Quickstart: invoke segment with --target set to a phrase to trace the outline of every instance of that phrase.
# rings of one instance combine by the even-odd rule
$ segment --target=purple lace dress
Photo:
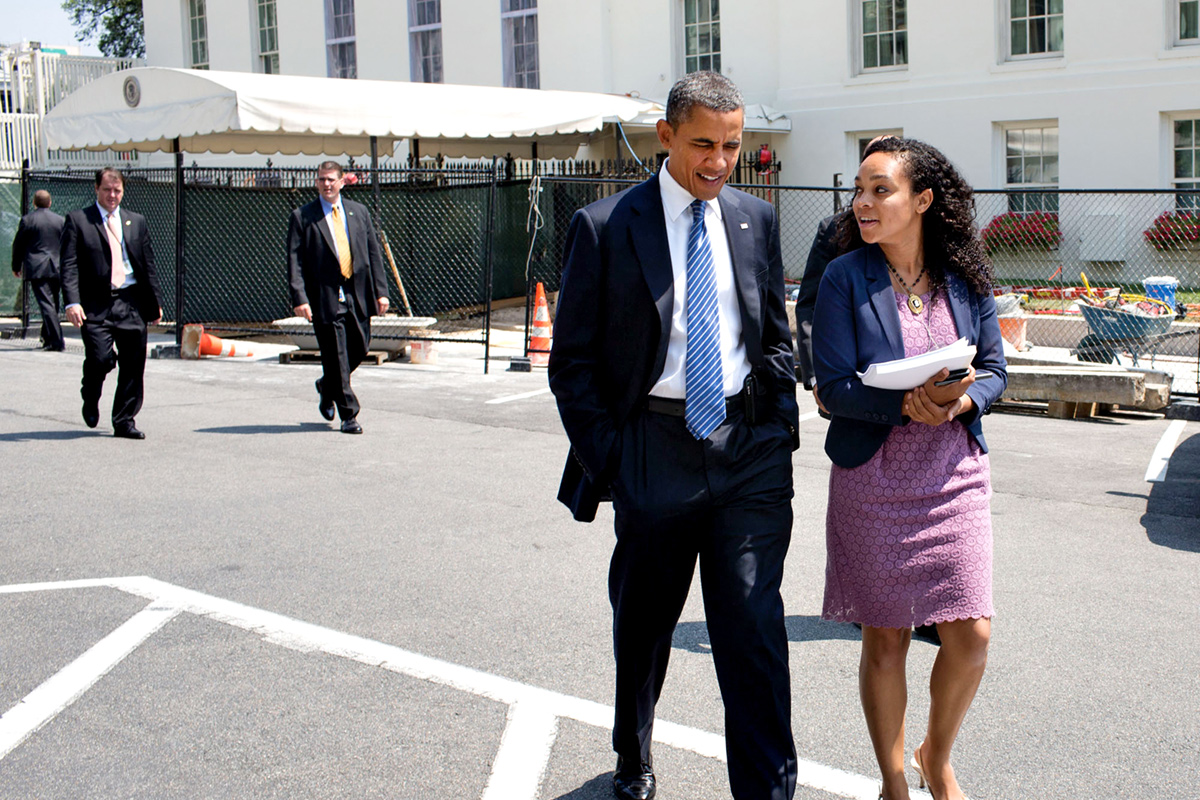
[[[992,544],[989,462],[962,424],[954,421],[937,426],[914,423],[894,428],[882,446],[868,462],[851,470],[832,465],[827,516],[827,562],[823,618],[877,627],[904,628],[939,622],[992,617]],[[906,356],[916,355],[954,342],[958,335],[944,292],[933,301],[923,295],[926,307],[919,318],[908,311],[906,295],[896,293]]]

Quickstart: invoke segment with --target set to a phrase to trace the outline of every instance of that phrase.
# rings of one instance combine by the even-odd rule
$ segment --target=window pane
[[[1057,155],[1048,155],[1043,158],[1042,175],[1042,180],[1047,183],[1057,184],[1059,179],[1058,166],[1058,159]]]
[[[720,20],[719,0],[710,0],[710,19],[715,22]]]
[[[878,32],[877,17],[877,3],[873,0],[864,0],[862,8],[863,10],[863,33],[867,34]]]
[[[711,49],[714,54],[720,53],[721,49],[720,30],[720,23],[713,23],[711,26]]]
[[[896,55],[895,62],[899,65],[905,65],[908,63],[907,36],[907,32],[899,32],[895,34],[896,50]]]
[[[1063,18],[1058,16],[1048,18],[1049,44],[1049,52],[1062,52],[1063,48],[1064,34],[1064,29]]]
[[[719,73],[721,70],[721,57],[718,53],[712,56],[712,70]]]
[[[1175,178],[1185,178],[1200,177],[1194,171],[1195,166],[1194,161],[1194,155],[1195,151],[1188,149],[1175,150]]]
[[[698,58],[693,56],[685,58],[685,72],[690,73],[698,71]]]
[[[884,34],[879,37],[879,60],[880,66],[890,66],[894,65],[894,36],[891,34]]]
[[[685,55],[692,56],[699,54],[698,41],[698,32],[696,27],[692,26],[685,29]]]
[[[707,55],[704,55],[699,58],[699,66],[700,70],[711,70],[712,62],[711,56]]]
[[[1011,0],[1010,16],[1014,19],[1021,17],[1027,16],[1027,4],[1026,0]]]
[[[695,24],[697,21],[697,5],[700,0],[685,0],[685,24]]]
[[[1029,45],[1028,49],[1030,53],[1041,53],[1046,52],[1046,20],[1043,18],[1034,18],[1029,21]]]
[[[1024,182],[1024,175],[1022,167],[1022,159],[1011,157],[1007,159],[1007,182],[1011,184],[1018,184]]]
[[[863,36],[863,56],[864,60],[863,64],[864,68],[873,68],[879,66],[877,49],[878,45],[878,36],[874,35]]]
[[[1193,39],[1200,38],[1200,2],[1182,2],[1180,5],[1180,39]]]
[[[710,31],[710,26],[706,24],[697,25],[698,37],[698,52],[703,53],[709,53],[713,52],[709,35]]]
[[[897,31],[906,29],[906,0],[895,0],[895,28]]]
[[[1063,0],[1049,0],[1049,13],[1054,14],[1063,14]]]
[[[705,0],[699,0],[698,5],[698,13],[697,22],[708,22],[711,18],[709,4],[703,1]]]
[[[893,9],[891,0],[880,0],[879,5],[879,26],[881,31],[889,31],[894,30],[894,20]]]
[[[1175,122],[1175,147],[1191,147],[1193,142],[1193,120],[1180,120]]]
[[[1059,151],[1058,145],[1059,137],[1059,129],[1055,127],[1043,129],[1042,133],[1043,137],[1043,153],[1047,155],[1057,155]]]
[[[1011,22],[1011,51],[1013,55],[1023,55],[1028,53],[1028,47],[1026,37],[1026,23],[1022,21]]]
[[[1046,0],[1029,0],[1029,16],[1042,15],[1046,15]]]
[[[1023,149],[1023,131],[1019,130],[1008,130],[1006,133],[1006,156],[1010,157],[1020,155]]]
[[[1042,129],[1026,129],[1024,137],[1024,152],[1027,157],[1036,157],[1042,154]]]
[[[1025,161],[1024,166],[1024,182],[1029,183],[1040,183],[1044,182],[1041,159],[1037,158],[1030,158]]]

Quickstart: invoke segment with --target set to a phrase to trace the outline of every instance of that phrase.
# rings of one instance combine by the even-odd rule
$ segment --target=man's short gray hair
[[[744,101],[740,92],[732,81],[719,73],[711,71],[698,71],[687,75],[674,84],[668,96],[665,119],[672,129],[677,129],[679,125],[686,121],[693,107],[698,105],[720,113],[732,112],[744,108]]]

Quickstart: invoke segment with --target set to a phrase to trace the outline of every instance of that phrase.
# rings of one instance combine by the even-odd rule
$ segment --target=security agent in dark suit
[[[323,377],[316,382],[321,416],[332,422],[336,406],[344,433],[361,434],[363,429],[356,418],[360,408],[349,379],[370,348],[370,316],[385,314],[389,306],[387,286],[378,239],[366,206],[339,196],[345,180],[341,165],[329,160],[318,165],[316,183],[320,197],[293,212],[289,223],[288,246],[290,290],[295,314],[312,322],[321,354]]]
[[[67,320],[80,329],[85,351],[81,393],[83,400],[82,415],[87,426],[95,428],[99,419],[98,404],[106,374],[118,366],[117,385],[113,400],[112,419],[115,437],[144,440],[144,435],[134,423],[143,401],[148,322],[156,323],[162,318],[162,296],[158,281],[148,226],[144,216],[120,207],[124,189],[124,176],[117,169],[105,168],[96,172],[95,182],[97,203],[69,213],[62,236],[61,263]]]
[[[651,751],[654,710],[663,685],[675,629],[698,560],[714,659],[725,708],[726,738],[731,791],[738,800],[792,798],[797,778],[792,736],[788,652],[780,587],[792,521],[792,450],[798,446],[794,366],[784,298],[778,222],[770,204],[724,185],[739,155],[744,114],[742,98],[731,81],[713,72],[689,74],[672,88],[658,134],[670,157],[655,178],[576,212],[568,234],[548,376],[571,447],[558,498],[581,520],[591,521],[602,498],[612,496],[617,539],[609,571],[609,593],[614,612],[616,691],[613,742],[618,757],[613,786],[619,799],[645,800],[656,793]],[[711,397],[713,364],[720,366],[714,402]]]
[[[62,216],[50,210],[52,200],[49,191],[39,190],[34,193],[34,210],[21,218],[12,247],[12,270],[14,275],[27,281],[39,307],[42,320],[41,335],[43,350],[64,351],[64,342],[59,319],[60,265],[61,236],[65,222]]]

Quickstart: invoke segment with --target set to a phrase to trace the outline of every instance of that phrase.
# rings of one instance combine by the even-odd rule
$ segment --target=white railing
[[[14,113],[0,113],[0,170],[7,172],[21,169],[23,160],[27,158],[33,163],[39,163],[42,159],[39,152],[40,144],[40,119],[36,114]]]

